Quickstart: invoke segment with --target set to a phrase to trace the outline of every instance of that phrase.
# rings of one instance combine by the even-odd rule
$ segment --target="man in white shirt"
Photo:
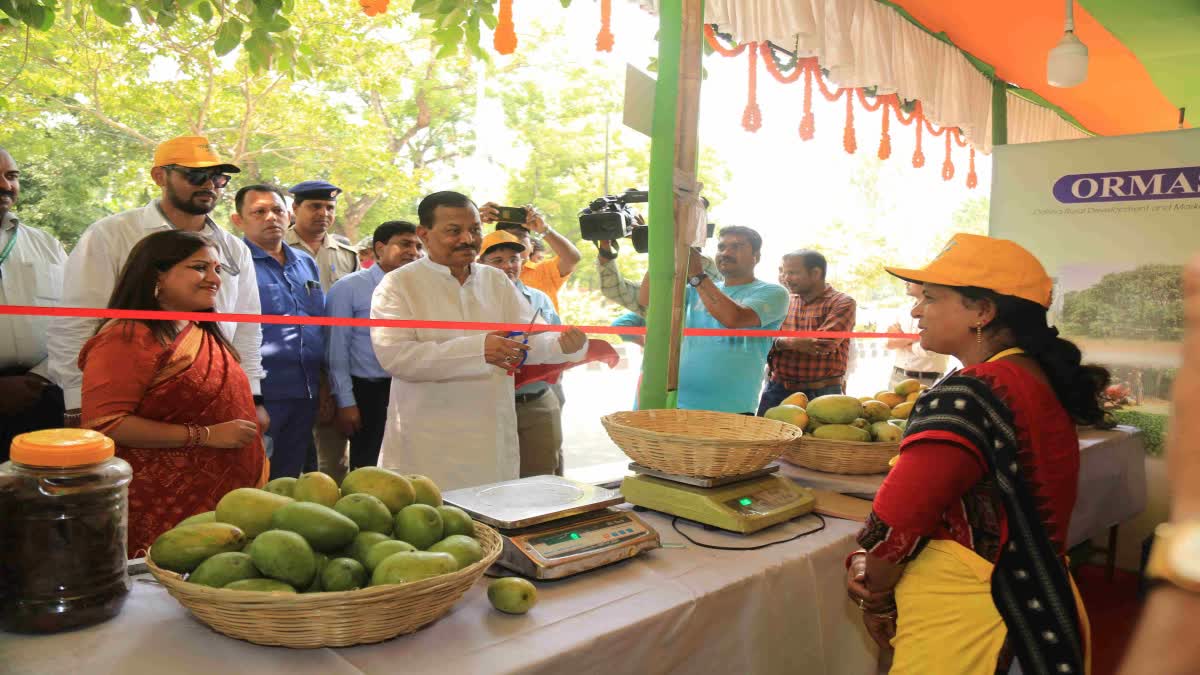
[[[103,218],[87,228],[68,258],[64,275],[62,305],[66,307],[105,308],[117,279],[133,246],[149,233],[171,229],[199,232],[213,239],[219,252],[222,282],[214,309],[220,313],[260,314],[260,304],[255,268],[248,248],[238,237],[218,227],[209,217],[231,177],[227,174],[239,172],[237,167],[219,160],[204,136],[184,136],[165,141],[156,148],[151,175],[163,195],[144,206]],[[49,343],[51,378],[63,388],[66,409],[65,424],[78,426],[82,378],[76,362],[82,345],[93,335],[99,323],[97,319],[68,317],[53,319]],[[261,326],[257,323],[220,323],[221,328],[236,349],[256,400],[260,427],[266,429],[270,420],[262,403],[260,383],[264,376],[260,358]]]
[[[62,390],[47,379],[46,338],[48,319],[44,317],[0,315],[0,464],[8,460],[11,439],[20,433],[62,425],[63,405]],[[0,147],[0,305],[57,306],[62,292],[62,270],[67,256],[61,244],[50,234],[22,224],[11,211],[19,196],[20,172],[15,161],[7,151]]]
[[[889,338],[886,343],[888,348],[896,351],[895,363],[891,375],[890,386],[894,388],[900,382],[907,379],[915,379],[928,386],[932,386],[947,370],[948,356],[927,351],[921,347],[920,342],[904,338]],[[911,306],[903,310],[897,322],[888,328],[888,332],[895,333],[916,334],[918,331],[916,319],[911,316]],[[920,302],[922,295],[922,285],[906,282],[906,294],[914,299],[914,303]]]
[[[525,364],[579,362],[586,355],[587,337],[575,328],[563,333],[520,334],[509,340],[504,332],[411,328],[374,327],[371,331],[372,343],[381,367],[393,376],[389,404],[389,421],[384,437],[380,465],[397,470],[430,476],[444,491],[518,478],[520,466],[512,371]],[[475,263],[483,237],[478,207],[463,194],[439,191],[424,198],[418,208],[418,233],[429,256],[386,274],[373,295],[372,319],[480,322],[528,325],[533,310],[502,271]]]

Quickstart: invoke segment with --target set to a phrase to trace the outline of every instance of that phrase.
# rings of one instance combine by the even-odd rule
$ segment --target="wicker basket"
[[[771,419],[711,411],[663,409],[612,413],[601,420],[614,443],[635,462],[650,469],[684,476],[716,477],[740,475],[760,469],[781,456],[787,443],[798,439],[803,433],[798,427]]]
[[[889,469],[889,460],[899,452],[899,442],[871,442],[837,441],[805,436],[788,444],[783,455],[784,460],[801,467],[829,473],[860,475],[886,473]]]
[[[257,644],[302,648],[339,647],[378,642],[415,631],[443,616],[499,556],[502,549],[502,541],[496,530],[476,522],[475,535],[486,552],[483,560],[453,573],[400,585],[386,585],[345,592],[330,592],[293,595],[219,589],[183,581],[182,575],[159,568],[147,554],[146,563],[155,578],[167,588],[168,592],[201,621],[220,633]]]

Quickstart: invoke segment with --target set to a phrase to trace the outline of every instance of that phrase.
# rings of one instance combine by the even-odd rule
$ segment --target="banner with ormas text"
[[[1180,276],[1183,264],[1200,250],[1200,129],[997,147],[993,159],[990,229],[991,235],[1017,241],[1037,255],[1056,282],[1053,318],[1062,333],[1081,345],[1088,360],[1108,366],[1132,403],[1125,410],[1136,413],[1164,413],[1179,359],[1182,330],[1182,295]],[[1143,426],[1154,426],[1154,421],[1136,420]]]

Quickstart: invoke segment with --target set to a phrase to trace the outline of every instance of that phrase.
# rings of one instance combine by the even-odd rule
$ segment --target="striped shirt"
[[[799,388],[795,385],[842,377],[846,376],[849,353],[849,338],[818,339],[818,352],[810,354],[773,347],[768,356],[768,368],[769,378],[789,388]],[[787,316],[780,328],[784,331],[815,331],[848,332],[853,330],[856,319],[856,303],[854,299],[827,284],[823,294],[811,302],[806,302],[799,295],[792,296]]]

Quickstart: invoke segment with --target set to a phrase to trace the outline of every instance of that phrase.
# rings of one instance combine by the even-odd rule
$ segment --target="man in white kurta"
[[[508,370],[518,365],[525,345],[486,331],[375,327],[371,331],[374,350],[382,367],[393,376],[388,419],[379,464],[403,473],[429,475],[444,491],[518,478],[520,463],[513,380]],[[427,196],[420,205],[418,234],[430,255],[387,274],[373,295],[372,319],[504,323],[525,326],[532,318],[532,309],[502,271],[474,263],[482,238],[478,211],[471,201],[458,193],[442,192]],[[526,364],[576,362],[586,354],[586,337],[574,329],[570,332],[529,335]]]

